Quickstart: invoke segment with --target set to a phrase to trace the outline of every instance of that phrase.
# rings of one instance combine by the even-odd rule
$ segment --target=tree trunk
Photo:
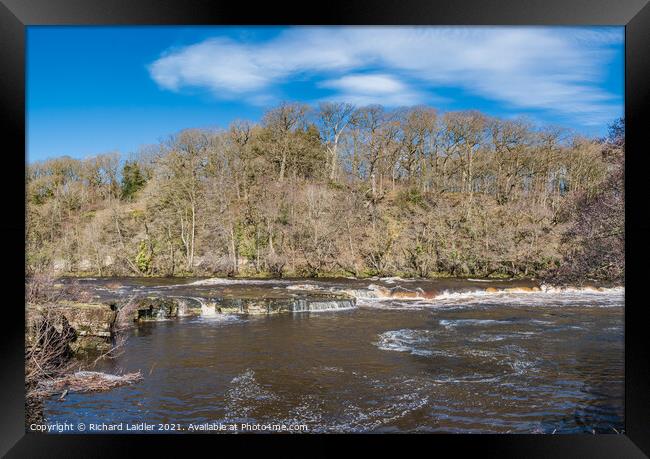
[[[336,169],[338,157],[338,144],[339,134],[336,134],[334,138],[333,144],[331,148],[331,162],[330,179],[333,180],[336,178]]]
[[[195,239],[196,223],[196,219],[195,204],[196,203],[192,202],[191,207],[191,224],[190,243],[190,247],[188,265],[188,271],[192,271],[193,267],[194,249]]]
[[[233,225],[231,225],[230,229],[231,243],[232,263],[234,275],[238,273],[238,256],[236,248],[235,236],[234,231]]]
[[[287,155],[287,153],[285,149],[282,154],[281,164],[280,169],[279,178],[279,182],[283,182],[285,174]]]
[[[171,230],[168,226],[167,231],[169,244],[170,256],[171,270],[170,274],[173,278],[174,275],[175,269],[175,257],[172,239],[171,232]]]

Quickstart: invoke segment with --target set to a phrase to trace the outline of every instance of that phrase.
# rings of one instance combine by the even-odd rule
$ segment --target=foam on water
[[[240,317],[233,314],[224,314],[218,313],[211,316],[201,316],[196,319],[199,321],[212,324],[222,324],[239,323],[245,320]]]
[[[323,287],[313,284],[293,284],[285,287],[288,290],[298,290],[309,291],[320,290],[320,291],[324,290]]]
[[[509,279],[478,279],[468,278],[467,281],[474,282],[491,282],[489,283],[496,282],[503,282],[511,280]]]
[[[412,279],[406,279],[399,277],[395,276],[393,277],[375,278],[371,278],[371,279],[380,281],[391,284],[394,284],[398,282],[413,282],[416,280]]]
[[[186,285],[204,286],[219,285],[256,285],[279,284],[287,284],[293,282],[288,280],[270,279],[244,279],[222,278],[210,278],[206,279],[203,279],[192,282]]]
[[[437,364],[437,368],[444,374],[432,380],[437,383],[481,383],[502,381],[506,378],[518,377],[539,371],[538,366],[544,361],[540,358],[532,356],[527,350],[514,343],[502,345],[500,342],[507,339],[527,339],[529,333],[522,336],[518,333],[502,335],[492,335],[482,334],[476,339],[469,339],[470,342],[481,343],[493,342],[498,344],[489,348],[468,346],[454,348],[453,351],[445,348],[445,339],[443,335],[440,341],[436,339],[436,332],[430,330],[400,329],[385,332],[379,335],[379,339],[374,343],[380,350],[401,352],[424,357],[435,358],[440,357],[458,359],[464,359],[473,367],[468,367],[461,371],[457,368],[451,367],[445,371],[444,362],[442,367]],[[508,321],[460,319],[455,321],[449,320],[440,322],[454,326],[460,323],[467,323],[489,326],[506,323]],[[468,368],[475,368],[471,373]]]
[[[246,419],[251,417],[256,410],[273,403],[278,397],[272,392],[262,387],[256,379],[254,371],[249,368],[241,374],[233,378],[226,393],[226,407],[228,419]]]
[[[509,304],[525,306],[553,306],[576,305],[590,307],[621,307],[624,303],[624,287],[604,288],[559,288],[542,286],[538,289],[519,288],[497,289],[481,289],[466,291],[452,291],[446,290],[430,298],[419,297],[409,298],[394,298],[382,288],[374,288],[370,285],[367,292],[361,291],[357,297],[359,306],[395,309],[409,309],[413,310],[431,307],[450,307],[471,306],[479,304]],[[356,291],[346,290],[347,293],[354,295]]]
[[[412,413],[427,406],[434,386],[427,378],[420,378],[397,377],[387,381],[381,381],[369,378],[365,375],[355,372],[344,371],[341,376],[345,379],[347,385],[368,394],[372,394],[371,400],[365,402],[355,398],[342,397],[337,403],[340,408],[335,417],[323,411],[325,404],[321,394],[315,394],[302,398],[302,403],[291,411],[292,416],[291,421],[307,424],[311,433],[347,433],[376,431],[401,419],[406,418]]]
[[[430,342],[433,337],[433,331],[425,330],[401,329],[384,332],[380,335],[378,341],[374,344],[380,349],[401,352],[408,352],[417,355],[431,355],[432,351],[428,349],[423,349],[422,346]]]
[[[453,329],[459,326],[486,326],[496,324],[507,324],[511,322],[505,321],[489,319],[454,319],[456,320],[448,319],[444,319],[439,321],[440,325],[448,329]]]

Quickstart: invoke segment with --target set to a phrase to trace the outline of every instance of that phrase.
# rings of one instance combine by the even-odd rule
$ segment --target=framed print
[[[384,448],[386,441],[509,457],[644,457],[648,452],[648,357],[642,296],[648,254],[644,142],[647,123],[649,8],[644,1],[540,4],[462,2],[464,7],[413,2],[340,3],[317,12],[205,2],[55,2],[2,0],[2,117],[7,127],[4,236],[9,316],[5,319],[2,451],[10,457],[115,455],[127,445],[181,451],[185,442],[222,442],[244,448],[307,447],[331,454],[342,448]]]

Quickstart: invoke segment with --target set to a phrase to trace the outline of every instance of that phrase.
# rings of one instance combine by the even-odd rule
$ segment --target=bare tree
[[[329,176],[331,180],[335,180],[338,160],[338,149],[341,136],[349,124],[355,109],[353,105],[345,103],[325,102],[319,105],[319,121],[321,136],[326,146],[330,160],[330,171]]]
[[[292,151],[293,142],[295,138],[291,135],[294,130],[301,127],[305,121],[305,116],[309,108],[308,106],[301,104],[292,104],[284,103],[279,107],[269,112],[264,116],[263,125],[267,130],[269,137],[269,141],[265,146],[275,162],[279,163],[278,179],[279,183],[284,181],[288,161]]]

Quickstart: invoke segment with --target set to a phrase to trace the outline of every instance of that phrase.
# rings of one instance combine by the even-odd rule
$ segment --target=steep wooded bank
[[[558,281],[573,276],[572,263],[582,266],[577,278],[623,279],[622,123],[606,140],[585,139],[560,129],[534,126],[524,121],[495,119],[477,112],[452,112],[441,114],[425,106],[390,111],[378,106],[357,108],[341,103],[313,107],[286,103],[268,112],[260,123],[235,122],[227,131],[186,130],[143,150],[123,163],[115,153],[82,160],[63,157],[27,166],[27,252],[29,272],[53,268],[62,273],[105,275],[299,275],[506,276],[552,274]],[[608,256],[600,244],[590,243],[596,233],[608,242]]]

